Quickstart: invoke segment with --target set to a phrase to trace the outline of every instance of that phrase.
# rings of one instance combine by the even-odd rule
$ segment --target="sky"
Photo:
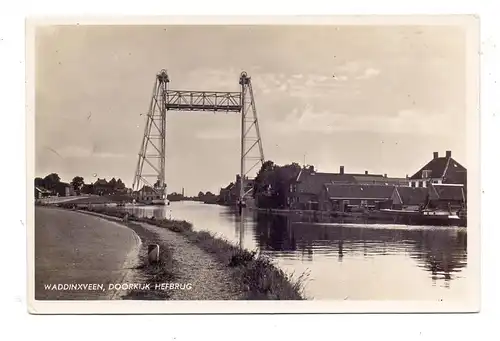
[[[170,90],[239,91],[239,74],[245,70],[251,78],[261,133],[265,159],[281,164],[296,162],[314,165],[320,172],[337,172],[342,164],[347,172],[368,172],[400,177],[414,174],[438,152],[442,155],[449,149],[456,160],[466,166],[466,106],[465,31],[462,27],[442,26],[92,26],[40,26],[35,34],[35,174],[40,177],[56,171],[64,182],[81,175],[87,184],[99,178],[121,178],[130,188],[134,175],[156,73],[165,68],[170,76]],[[217,192],[235,178],[240,166],[240,116],[236,114],[168,111],[166,178],[169,192],[184,190],[189,196],[204,191]]]

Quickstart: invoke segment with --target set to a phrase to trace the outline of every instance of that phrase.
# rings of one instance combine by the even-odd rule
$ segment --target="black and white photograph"
[[[175,20],[109,23],[82,19],[72,22],[27,20],[27,49],[32,61],[26,87],[33,100],[28,111],[28,210],[31,214],[28,233],[29,307],[31,313],[106,312],[106,302],[130,312],[177,312],[248,311],[317,312],[452,311],[473,312],[479,310],[479,100],[479,23],[475,16],[453,16],[337,19],[300,21],[217,21]]]

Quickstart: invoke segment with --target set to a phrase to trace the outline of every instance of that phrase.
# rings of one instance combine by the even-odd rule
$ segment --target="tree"
[[[291,181],[297,177],[301,169],[300,165],[296,163],[293,163],[289,165],[281,166],[276,165],[271,161],[266,161],[262,166],[255,179],[253,193],[259,207],[266,208],[277,208],[286,205],[286,194]]]
[[[48,175],[43,179],[46,187],[46,189],[53,190],[56,188],[57,184],[61,183],[60,182],[60,178],[58,174],[56,173],[52,173]]]
[[[79,194],[84,184],[84,178],[80,176],[75,176],[71,182],[71,184],[74,190]]]
[[[36,187],[38,187],[45,188],[45,182],[43,178],[37,177],[36,177],[34,181]]]
[[[201,190],[198,194],[198,198],[202,198],[204,195],[204,194]]]

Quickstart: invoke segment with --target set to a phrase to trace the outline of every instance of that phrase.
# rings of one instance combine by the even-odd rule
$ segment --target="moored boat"
[[[427,209],[419,211],[417,210],[405,210],[384,209],[380,210],[380,214],[392,217],[394,222],[399,222],[411,224],[432,225],[453,225],[466,226],[466,217],[459,211],[453,212],[442,210],[435,210]]]

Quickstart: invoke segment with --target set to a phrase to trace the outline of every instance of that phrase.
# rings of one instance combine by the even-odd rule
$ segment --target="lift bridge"
[[[248,189],[246,185],[251,171],[264,162],[264,156],[255,103],[250,77],[244,72],[240,73],[239,84],[239,91],[233,92],[173,90],[169,88],[170,80],[166,70],[161,70],[156,77],[147,115],[147,120],[141,145],[133,185],[133,191],[139,191],[147,185],[162,202],[166,203],[167,189],[165,172],[166,154],[167,111],[211,112],[240,113],[241,117],[239,193],[239,202],[244,203],[252,189]]]

